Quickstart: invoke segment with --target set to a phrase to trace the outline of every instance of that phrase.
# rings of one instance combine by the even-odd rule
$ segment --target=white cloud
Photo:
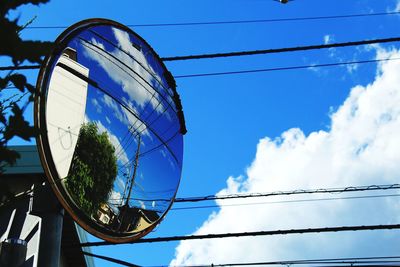
[[[387,12],[399,12],[400,10],[400,0],[397,0],[395,6],[392,8],[387,8]]]
[[[341,53],[335,48],[329,48],[328,51],[328,56],[333,59],[337,60],[339,63],[347,61],[342,53]],[[355,72],[358,68],[360,64],[348,64],[343,66],[346,68],[347,72],[351,74]],[[335,42],[335,38],[334,35],[330,35],[328,34],[323,37],[324,44],[331,44]],[[357,59],[357,55],[359,51],[356,51],[353,55],[352,61],[356,61]],[[313,69],[311,70],[318,71],[318,69],[311,68]]]
[[[380,64],[374,81],[365,87],[359,86],[354,87],[345,102],[331,116],[330,130],[313,132],[307,136],[299,129],[295,128],[287,130],[280,137],[273,139],[267,137],[260,140],[258,145],[255,159],[247,170],[245,177],[229,177],[225,188],[218,194],[245,193],[314,188],[339,187],[351,185],[388,184],[397,183],[400,170],[400,61],[391,61]],[[393,231],[389,232],[375,231],[377,232],[351,232],[324,234],[217,239],[192,241],[182,241],[176,249],[176,256],[170,265],[187,265],[255,261],[264,261],[307,258],[351,256],[358,255],[366,256],[387,254],[391,248],[394,254],[400,238],[398,233]],[[361,225],[395,223],[400,221],[400,204],[398,200],[385,198],[378,200],[345,200],[286,204],[242,206],[221,206],[218,212],[214,212],[194,234],[219,233],[351,225]],[[383,55],[394,57],[400,57],[400,51],[387,51],[380,49],[377,53],[377,58]],[[249,203],[254,200],[231,200],[228,204],[241,203]],[[287,200],[288,197],[267,198],[274,201]],[[227,202],[217,201],[219,205]]]
[[[332,35],[326,34],[328,35],[325,35],[323,39],[324,39],[324,44],[327,44],[332,43],[333,39],[334,41],[334,36]]]
[[[357,69],[358,71],[359,64],[349,64],[347,65],[346,66],[347,72],[351,74],[352,73],[354,73]]]

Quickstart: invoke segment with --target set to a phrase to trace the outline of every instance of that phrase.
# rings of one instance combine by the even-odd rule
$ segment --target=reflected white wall
[[[47,98],[46,113],[47,128],[50,148],[57,171],[60,177],[63,178],[67,176],[71,163],[81,126],[84,122],[86,106],[88,83],[60,66],[56,66],[50,80]],[[89,75],[89,70],[64,54],[60,58],[58,62],[63,64],[71,68],[86,77]]]

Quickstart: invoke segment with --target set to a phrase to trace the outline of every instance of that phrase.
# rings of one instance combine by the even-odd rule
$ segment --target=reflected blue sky
[[[129,188],[129,183],[134,181],[128,206],[157,211],[160,215],[165,212],[176,192],[180,180],[182,165],[183,141],[172,92],[168,85],[163,68],[149,46],[137,37],[119,29],[108,26],[95,26],[83,31],[66,45],[77,52],[77,62],[89,69],[89,79],[97,84],[89,83],[87,97],[85,117],[86,122],[95,122],[100,132],[106,132],[115,148],[115,154],[117,158],[118,172],[114,186],[109,198],[109,205],[118,213],[118,207],[126,204]],[[139,148],[139,153],[137,172],[133,179],[135,157]]]

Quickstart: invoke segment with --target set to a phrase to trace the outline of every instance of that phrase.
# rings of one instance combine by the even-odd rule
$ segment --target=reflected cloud
[[[112,113],[115,118],[129,128],[133,128],[135,130],[131,130],[132,133],[140,133],[141,135],[145,135],[149,137],[150,137],[150,135],[144,123],[137,119],[131,112],[124,108],[118,105],[112,98],[107,95],[103,95],[103,97],[99,100],[113,111],[112,112]],[[136,114],[140,114],[136,108],[132,105],[128,104],[131,111],[132,111]]]
[[[95,121],[100,133],[106,132],[107,133],[111,143],[112,143],[115,149],[116,156],[119,162],[120,162],[124,165],[129,163],[129,159],[124,147],[121,144],[121,143],[117,137],[117,136],[110,132],[110,130],[103,125],[100,121]]]
[[[99,103],[96,98],[93,98],[92,100],[91,98],[91,102],[96,109],[96,110],[100,115],[102,112],[102,107]]]
[[[122,197],[121,193],[117,192],[113,190],[110,193],[108,201],[108,203],[112,205],[113,206],[117,206],[122,204]]]
[[[108,51],[103,43],[94,38],[89,39],[91,44],[84,44],[84,55],[89,58],[97,62],[105,71],[110,78],[116,83],[121,86],[122,90],[128,95],[130,100],[134,102],[142,108],[150,101],[151,106],[159,112],[163,110],[162,105],[159,105],[160,100],[158,99],[157,92],[153,89],[153,85],[158,83],[141,65],[145,66],[155,75],[154,71],[148,63],[143,53],[133,46],[130,40],[128,33],[122,31],[114,28],[113,31],[115,37],[121,49],[116,48],[112,51]]]

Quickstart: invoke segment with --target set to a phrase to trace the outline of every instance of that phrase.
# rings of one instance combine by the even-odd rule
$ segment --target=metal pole
[[[56,267],[60,266],[61,244],[64,211],[61,206],[50,187],[41,185],[38,190],[35,190],[34,195],[32,213],[41,217],[42,221],[39,250],[38,266],[43,267]]]

